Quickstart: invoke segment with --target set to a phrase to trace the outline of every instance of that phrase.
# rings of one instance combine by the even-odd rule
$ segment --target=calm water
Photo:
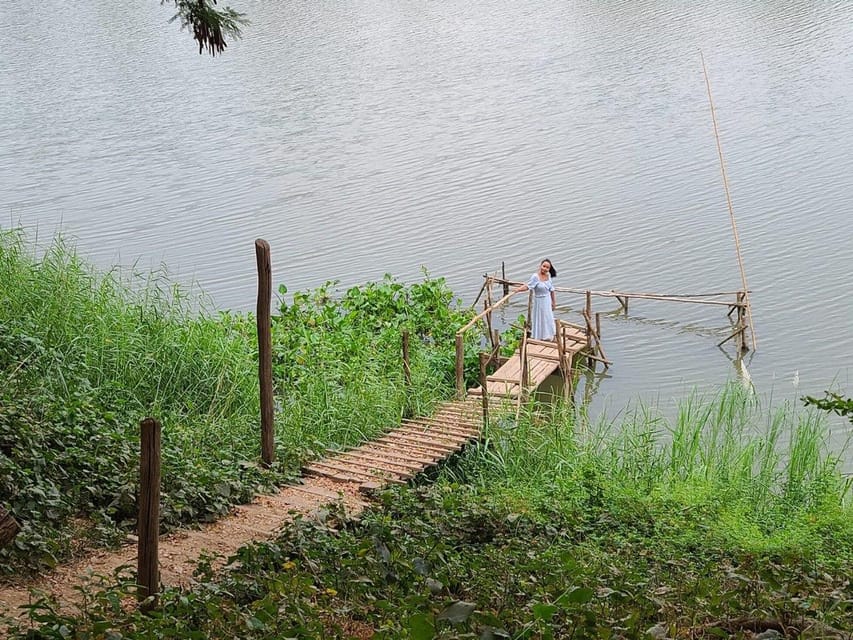
[[[46,239],[60,226],[96,264],[167,265],[180,282],[197,281],[219,307],[252,309],[255,289],[254,238],[263,236],[272,244],[275,281],[300,290],[337,278],[342,287],[392,274],[411,282],[424,268],[445,278],[464,301],[472,301],[486,273],[506,262],[509,277],[524,279],[546,255],[559,269],[558,286],[694,294],[740,288],[740,279],[720,174],[699,51],[708,65],[753,305],[759,350],[745,361],[757,390],[769,402],[792,401],[832,386],[852,394],[853,302],[848,274],[853,258],[853,2],[790,3],[657,1],[585,2],[538,0],[523,3],[479,0],[231,2],[253,20],[242,39],[215,61],[199,55],[159,2],[46,1],[0,4],[0,202],[3,224],[22,224]],[[632,302],[630,316],[606,315],[602,326],[607,354],[616,364],[595,392],[595,409],[615,416],[630,399],[667,406],[693,388],[712,389],[736,375],[732,349],[717,349],[728,322],[717,308],[657,302]],[[581,298],[563,295],[569,319],[575,318]],[[850,434],[849,425],[836,421],[837,446]],[[596,301],[596,311],[615,310],[615,302]]]

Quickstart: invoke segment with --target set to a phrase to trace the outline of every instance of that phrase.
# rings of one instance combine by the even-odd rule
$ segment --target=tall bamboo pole
[[[749,289],[747,283],[740,247],[739,239],[728,182],[717,125],[709,78],[703,56],[700,51],[701,60],[708,96],[713,126],[725,194],[731,222],[735,243],[737,256],[745,297],[747,321],[749,326],[753,350],[757,349],[757,344],[748,293]]]

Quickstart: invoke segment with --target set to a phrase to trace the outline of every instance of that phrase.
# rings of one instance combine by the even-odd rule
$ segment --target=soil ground
[[[251,541],[272,538],[281,525],[298,515],[316,518],[329,504],[340,504],[348,515],[357,515],[367,504],[363,495],[359,494],[357,484],[335,482],[325,478],[309,476],[302,478],[302,484],[285,486],[277,494],[257,496],[252,503],[236,507],[230,515],[196,529],[184,529],[160,537],[159,546],[160,578],[163,585],[189,587],[193,584],[193,571],[202,554],[226,558]],[[81,598],[80,586],[113,576],[117,568],[127,565],[135,572],[137,560],[137,545],[130,542],[117,550],[95,552],[63,565],[32,581],[0,587],[0,618],[23,618],[27,613],[21,607],[44,595],[53,599],[65,610],[72,611]],[[6,635],[0,627],[0,638]]]

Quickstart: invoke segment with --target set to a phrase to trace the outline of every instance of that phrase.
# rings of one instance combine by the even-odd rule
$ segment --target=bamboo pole
[[[503,295],[506,296],[509,294],[509,284],[506,279],[505,268],[505,264],[502,260],[501,266],[501,270],[503,285]]]
[[[592,316],[591,291],[587,290],[585,293],[585,307],[583,313],[585,319],[590,353],[595,353],[597,348],[596,345],[596,338],[593,325],[592,324]],[[594,369],[594,362],[590,359],[588,359],[587,364],[589,368]]]
[[[600,337],[592,323],[592,318],[590,318],[586,309],[585,309],[583,313],[590,329],[591,334],[595,341],[595,347],[590,349],[590,353],[586,356],[592,361],[598,361],[604,363],[608,369],[610,364],[612,364],[606,357],[601,342]],[[594,368],[593,364],[590,368]]]
[[[258,275],[257,311],[256,315],[259,355],[258,369],[259,375],[261,422],[261,454],[263,466],[270,467],[274,460],[274,406],[272,372],[271,315],[270,311],[272,284],[270,252],[270,245],[264,239],[257,239],[255,243]]]
[[[609,368],[609,360],[607,360],[606,355],[603,348],[601,337],[601,326],[600,313],[597,312],[595,315],[596,337],[596,341],[598,354],[601,357],[606,369]]]
[[[703,300],[699,298],[705,298],[729,296],[740,292],[723,292],[688,294],[662,294],[643,292],[627,292],[612,290],[594,290],[564,287],[555,286],[555,292],[560,293],[584,294],[588,291],[595,297],[625,298],[625,305],[629,298],[702,304],[721,306],[731,306],[732,303],[719,300]],[[509,281],[510,285],[520,285],[524,283]]]
[[[469,329],[489,311],[498,308],[507,302],[516,292],[513,291],[508,294],[496,302],[489,310],[481,312],[474,317],[465,325],[457,331],[457,335],[463,333]]]
[[[490,278],[489,274],[484,274],[484,281],[474,301],[470,307],[475,308],[481,297]]]
[[[456,359],[455,364],[455,371],[457,398],[461,400],[465,398],[464,375],[464,339],[462,331],[456,334],[455,355]]]
[[[737,327],[729,336],[717,344],[718,348],[724,344],[733,338],[734,338],[745,331],[745,327]]]
[[[486,321],[487,336],[490,340],[492,337],[492,302],[491,281],[491,277],[488,280],[488,285],[486,291],[486,298],[484,302],[484,311],[486,311],[485,317]]]
[[[704,57],[700,51],[702,67],[705,80],[717,149],[727,205],[734,237],[737,257],[745,297],[746,311],[746,317],[750,332],[753,350],[757,349],[757,340],[755,334],[749,297],[745,292],[749,291],[742,257],[736,221],[734,215],[728,181],[717,124],[709,77],[706,68]]]

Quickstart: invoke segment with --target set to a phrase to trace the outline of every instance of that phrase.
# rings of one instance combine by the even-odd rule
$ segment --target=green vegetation
[[[549,638],[744,637],[770,629],[790,637],[848,637],[853,630],[853,600],[848,582],[853,561],[853,521],[848,488],[838,475],[834,460],[821,454],[821,426],[813,417],[783,410],[768,416],[735,386],[713,399],[687,399],[675,424],[668,425],[640,411],[617,428],[581,429],[575,414],[558,408],[545,416],[529,411],[517,422],[495,420],[484,441],[449,462],[431,484],[390,490],[379,495],[379,503],[356,522],[333,510],[325,524],[297,520],[276,540],[243,548],[225,572],[215,573],[208,558],[198,566],[199,586],[191,592],[167,590],[156,613],[147,615],[121,608],[131,581],[92,594],[83,613],[63,616],[44,600],[31,608],[42,638],[77,637],[132,638]],[[24,638],[27,624],[16,631]]]
[[[241,38],[241,27],[249,23],[245,15],[234,10],[227,6],[220,10],[216,8],[217,0],[161,0],[161,5],[174,4],[177,12],[169,22],[180,21],[181,29],[192,30],[193,39],[198,43],[200,55],[206,48],[211,57],[223,53],[227,45],[225,38],[237,39]]]
[[[771,629],[786,637],[843,638],[853,633],[853,509],[850,483],[839,474],[838,457],[827,454],[822,414],[792,407],[769,411],[734,384],[712,398],[687,397],[672,423],[641,406],[617,424],[589,424],[581,407],[530,405],[520,415],[494,410],[483,440],[446,463],[428,482],[389,490],[357,522],[332,508],[325,522],[296,520],[276,540],[243,547],[223,571],[203,558],[193,591],[166,590],[156,611],[144,615],[130,606],[131,572],[106,577],[102,590],[90,590],[80,611],[69,615],[45,599],[31,605],[29,620],[8,627],[12,638],[535,638],[751,637]],[[7,234],[2,243],[3,294],[0,417],[0,497],[28,527],[22,538],[35,558],[68,553],[61,536],[72,516],[85,515],[97,531],[118,532],[132,522],[137,420],[148,412],[163,417],[165,446],[170,448],[164,510],[175,523],[214,515],[234,501],[290,476],[304,459],[369,438],[408,412],[425,413],[453,388],[452,334],[467,318],[440,279],[406,287],[390,278],[333,296],[334,283],[291,297],[273,324],[278,409],[277,468],[258,471],[254,322],[250,317],[196,313],[169,286],[121,284],[115,275],[97,277],[59,243],[40,262],[27,255],[19,235]],[[413,337],[413,389],[405,390],[400,359],[400,334],[405,328]],[[43,493],[57,500],[54,520],[33,506]],[[194,514],[180,510],[188,503],[173,487],[192,488]],[[478,336],[472,335],[465,356],[473,373]],[[22,567],[24,554],[13,549],[0,559]]]
[[[70,554],[74,541],[101,545],[118,539],[135,525],[139,438],[138,421],[150,414],[163,422],[163,526],[213,519],[257,493],[294,476],[305,459],[323,454],[327,447],[349,447],[397,423],[405,410],[427,411],[449,385],[453,365],[445,335],[468,318],[470,312],[453,310],[453,298],[440,278],[406,287],[391,280],[348,291],[339,301],[331,299],[329,284],[313,294],[298,293],[274,321],[273,336],[280,407],[277,420],[277,466],[265,473],[255,464],[259,453],[257,347],[253,317],[199,312],[184,293],[162,277],[126,281],[117,270],[101,276],[59,240],[36,260],[19,231],[0,234],[0,425],[0,500],[24,527],[12,546],[0,550],[0,573],[42,568]],[[406,393],[403,382],[400,331],[411,329],[413,392]]]
[[[846,398],[837,392],[825,391],[824,398],[818,398],[807,396],[803,398],[803,402],[807,405],[814,406],[826,412],[834,413],[840,416],[847,417],[852,424],[853,422],[853,398]]]

